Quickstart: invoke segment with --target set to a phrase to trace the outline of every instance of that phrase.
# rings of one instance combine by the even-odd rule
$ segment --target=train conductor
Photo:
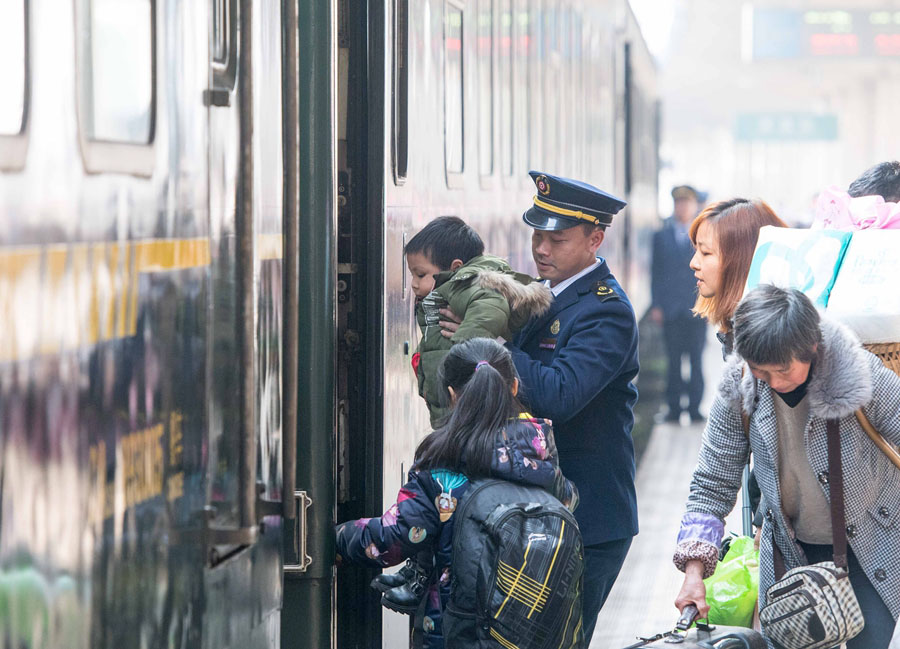
[[[553,421],[561,469],[578,486],[581,502],[575,513],[585,544],[583,619],[586,643],[591,637],[597,616],[616,579],[638,527],[634,482],[635,466],[631,432],[637,391],[632,382],[638,371],[638,333],[634,313],[627,296],[597,252],[614,215],[626,205],[623,201],[587,184],[542,173],[530,172],[537,189],[532,205],[522,217],[532,229],[532,253],[540,275],[550,287],[555,299],[547,313],[528,322],[508,346],[521,379],[521,399],[533,414]]]

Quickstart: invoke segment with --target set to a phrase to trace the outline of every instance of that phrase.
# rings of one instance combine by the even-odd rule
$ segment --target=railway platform
[[[599,616],[589,649],[620,649],[636,642],[638,636],[649,636],[673,627],[678,615],[673,603],[684,576],[673,565],[671,558],[692,475],[699,450],[704,426],[700,424],[683,425],[660,423],[654,426],[650,441],[637,469],[636,479],[640,532],[635,538],[618,579]],[[710,331],[704,357],[705,394],[701,409],[708,412],[717,388],[723,365],[720,345]],[[740,506],[736,506],[726,521],[726,531],[741,532]]]

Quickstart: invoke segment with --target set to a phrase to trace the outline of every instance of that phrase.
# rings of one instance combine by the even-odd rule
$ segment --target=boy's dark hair
[[[851,197],[857,197],[875,195],[881,195],[886,202],[900,202],[900,161],[886,161],[875,165],[864,172],[849,185],[848,192]]]
[[[506,427],[510,418],[517,417],[524,409],[512,393],[517,374],[509,351],[492,339],[475,338],[453,346],[439,367],[438,378],[449,400],[448,387],[452,387],[457,399],[449,417],[441,427],[422,441],[416,452],[416,469],[446,469],[461,472],[472,478],[489,476],[498,433]]]
[[[484,251],[484,243],[478,234],[460,218],[452,216],[440,216],[431,221],[408,242],[404,249],[404,254],[421,254],[428,258],[434,265],[443,271],[449,270],[453,261],[459,258],[464,264],[478,256],[482,255]]]

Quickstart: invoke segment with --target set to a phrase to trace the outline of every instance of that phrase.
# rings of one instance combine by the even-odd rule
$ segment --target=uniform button
[[[886,518],[890,515],[890,512],[888,508],[884,506],[881,506],[878,511],[879,515]]]
[[[766,512],[765,517],[767,520],[772,521],[774,517],[773,513],[771,509],[768,509]]]
[[[887,575],[885,570],[880,568],[874,571],[874,576],[877,581],[881,582],[886,581]]]
[[[856,526],[852,524],[846,528],[846,530],[847,536],[851,538],[855,537],[857,530]]]
[[[819,482],[824,485],[828,483],[828,473],[824,471],[822,471],[817,475]]]

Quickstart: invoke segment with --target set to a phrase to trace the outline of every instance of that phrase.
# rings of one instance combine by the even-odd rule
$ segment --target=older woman
[[[735,354],[729,360],[719,393],[711,411],[678,540],[674,561],[686,575],[675,605],[680,609],[693,602],[703,615],[707,610],[703,580],[714,572],[726,515],[732,510],[750,449],[754,453],[756,473],[767,505],[760,543],[760,594],[775,582],[774,545],[779,549],[787,569],[832,559],[832,543],[827,470],[826,419],[839,419],[850,578],[865,618],[865,629],[847,644],[848,649],[887,649],[900,608],[900,472],[864,432],[853,414],[861,407],[875,428],[891,443],[900,444],[900,378],[862,347],[850,331],[840,324],[821,318],[809,299],[799,291],[763,285],[744,298],[734,313]],[[749,416],[749,441],[743,430],[741,411]]]

